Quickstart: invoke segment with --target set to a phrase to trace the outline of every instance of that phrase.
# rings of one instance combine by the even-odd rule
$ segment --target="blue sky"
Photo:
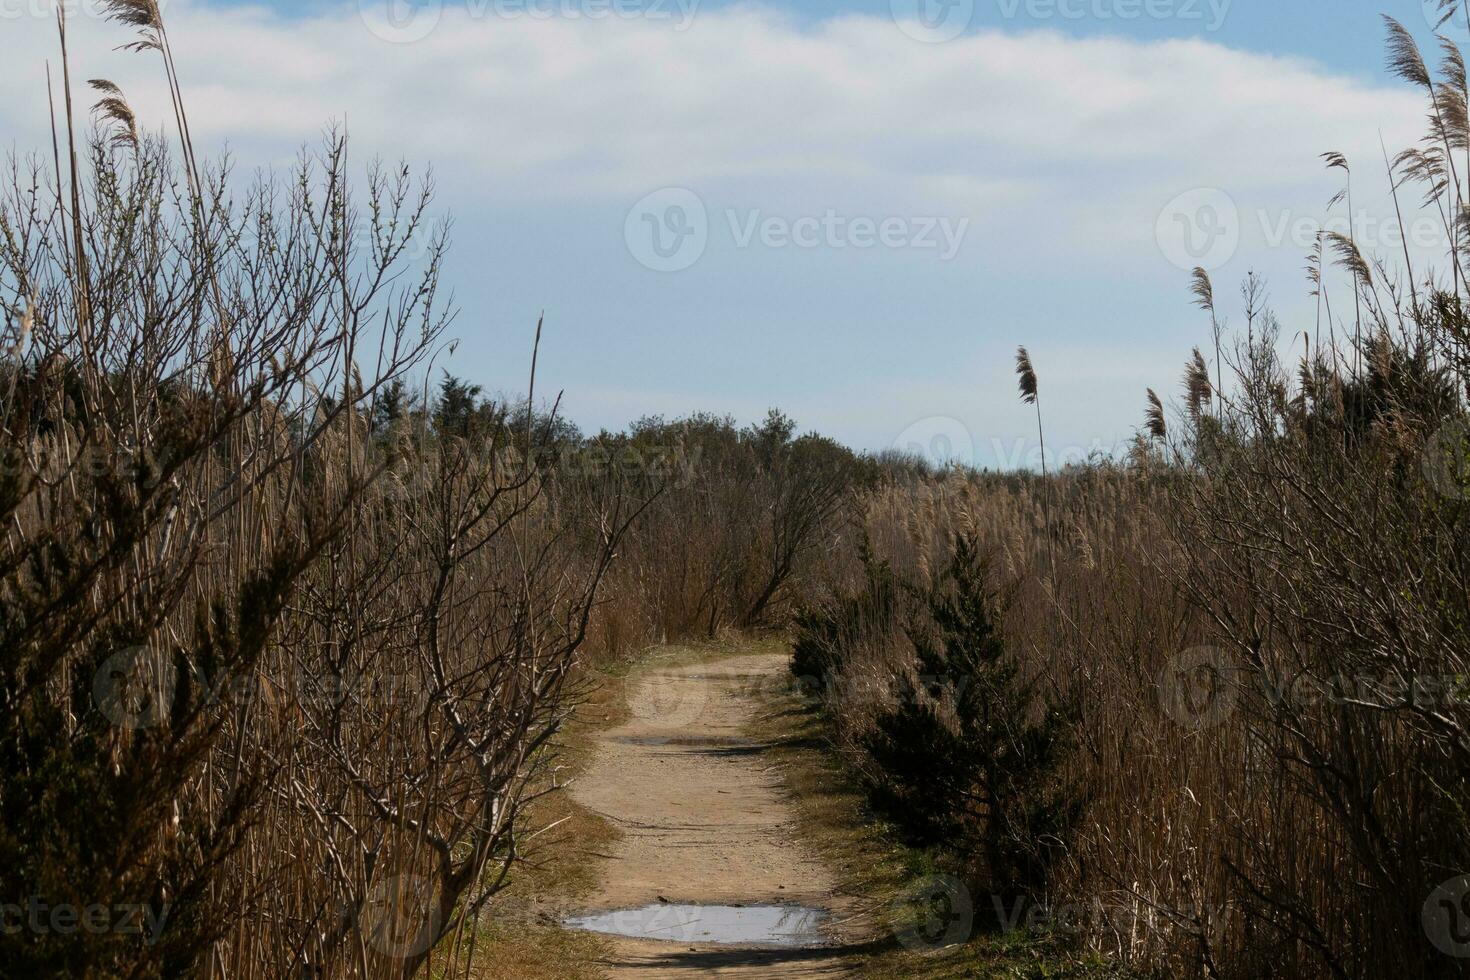
[[[1340,149],[1354,161],[1359,240],[1394,258],[1379,135],[1393,152],[1418,137],[1423,113],[1412,91],[1382,72],[1382,11],[1429,35],[1420,3],[1304,0],[1008,0],[947,0],[926,27],[912,19],[917,0],[819,0],[757,5],[688,0],[465,0],[421,19],[385,21],[382,1],[262,5],[176,0],[165,8],[202,140],[231,148],[243,168],[281,166],[328,122],[345,118],[360,156],[376,153],[437,169],[440,207],[455,218],[448,278],[461,309],[454,370],[496,391],[522,388],[536,315],[547,312],[541,378],[566,392],[567,413],[586,429],[621,426],[643,413],[729,412],[748,421],[779,405],[802,423],[865,449],[954,447],[965,460],[1004,468],[1037,464],[1033,415],[1015,399],[1010,360],[1018,343],[1030,347],[1041,377],[1049,447],[1073,458],[1126,441],[1141,420],[1145,385],[1172,394],[1183,362],[1207,330],[1186,296],[1190,265],[1211,264],[1225,306],[1248,269],[1265,275],[1287,331],[1311,329],[1317,310],[1300,273],[1313,233],[1340,181],[1316,157]],[[43,146],[45,19],[9,16],[1,126],[20,150]],[[120,82],[147,122],[162,127],[168,114],[150,64],[115,50],[121,29],[98,21],[77,26],[81,71]],[[1434,227],[1416,222],[1416,261],[1439,253]],[[577,16],[614,8],[637,16]]]
[[[1245,0],[1182,2],[1174,6],[1178,16],[1150,17],[1141,3],[1139,15],[1131,15],[1114,5],[1104,4],[1111,16],[1096,17],[1094,0],[1078,0],[1073,4],[977,0],[970,30],[1023,30],[1042,26],[1078,37],[1120,35],[1142,40],[1201,38],[1258,52],[1309,57],[1335,69],[1371,78],[1381,74],[1382,44],[1381,15],[1388,14],[1417,29],[1424,24],[1425,8],[1435,7],[1434,0],[1421,4],[1412,0]],[[775,5],[808,22],[856,12],[884,18],[891,14],[888,0],[789,0]],[[327,0],[276,0],[265,5],[288,16],[331,9],[337,5]],[[711,10],[734,5],[732,0],[704,0],[700,9]],[[229,0],[210,0],[217,6],[230,6]],[[1225,16],[1217,18],[1214,12],[1223,8]],[[427,0],[403,0],[413,5]]]

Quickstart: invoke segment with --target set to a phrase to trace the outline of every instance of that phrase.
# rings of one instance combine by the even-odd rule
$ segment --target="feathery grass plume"
[[[1470,89],[1467,83],[1467,69],[1463,54],[1455,43],[1441,36],[1440,40],[1443,56],[1439,71],[1445,80],[1435,87],[1435,98],[1437,113],[1442,120],[1445,134],[1456,148],[1464,148],[1467,135],[1467,93]]]
[[[100,7],[107,17],[129,26],[158,28],[161,20],[158,7],[155,0],[101,0]]]
[[[1312,249],[1308,256],[1306,271],[1308,281],[1311,285],[1310,295],[1316,300],[1316,312],[1314,332],[1314,347],[1320,349],[1321,342],[1321,329],[1325,304],[1327,296],[1323,276],[1324,252],[1323,244],[1324,232],[1319,226]],[[1330,316],[1330,306],[1327,311]]]
[[[93,113],[104,125],[112,124],[115,130],[109,141],[114,145],[130,147],[136,151],[140,145],[135,114],[118,86],[106,79],[91,79],[88,84],[103,96],[94,104]]]
[[[1213,394],[1207,365],[1200,350],[1197,346],[1193,351],[1192,357],[1187,365],[1184,385],[1191,419],[1197,423],[1201,417],[1203,410],[1212,400]]]
[[[1461,240],[1470,239],[1470,205],[1458,205],[1455,210],[1454,224],[1455,230]]]
[[[161,13],[155,0],[100,0],[100,8],[105,17],[121,24],[139,29],[139,41],[123,46],[126,51],[162,50],[161,32],[162,26]]]
[[[1196,306],[1209,313],[1216,356],[1216,390],[1223,390],[1223,365],[1221,328],[1215,305],[1212,282],[1207,271],[1201,267],[1195,267],[1192,273],[1191,284],[1191,292]]]
[[[1397,178],[1395,165],[1389,161],[1387,149],[1380,135],[1380,143],[1385,165],[1389,173],[1391,194],[1402,245],[1404,262],[1409,284],[1412,309],[1418,310],[1419,303],[1408,239],[1405,234],[1403,214],[1398,192],[1401,181]],[[1436,110],[1431,119],[1431,124],[1435,126],[1444,145],[1448,148],[1450,144],[1450,138],[1447,132],[1444,118],[1436,103]],[[1458,292],[1459,270],[1458,245],[1452,241],[1450,249],[1453,267],[1455,271],[1455,287]],[[1453,182],[1458,186],[1458,178],[1454,176],[1455,169],[1451,161],[1448,168]],[[1437,199],[1437,194],[1430,201]]]
[[[1204,310],[1213,313],[1215,309],[1214,302],[1212,283],[1208,274],[1202,267],[1197,267],[1192,271],[1191,292],[1195,299],[1195,305]]]
[[[1387,27],[1387,66],[1390,71],[1406,81],[1426,89],[1433,112],[1430,117],[1432,143],[1442,145],[1447,153],[1458,144],[1463,146],[1465,131],[1463,94],[1457,95],[1451,86],[1440,86],[1438,91],[1417,43],[1407,29],[1393,17],[1384,16]],[[1463,71],[1463,63],[1457,66],[1454,59],[1448,59],[1450,72]],[[1453,161],[1446,161],[1453,183],[1459,183],[1454,177]],[[1458,101],[1461,107],[1457,111],[1454,104]],[[1443,44],[1450,43],[1441,38]]]
[[[1037,378],[1026,347],[1018,347],[1016,358],[1016,372],[1018,377],[1019,387],[1023,402],[1027,404],[1036,404],[1038,395],[1038,385]]]
[[[1314,366],[1310,357],[1304,355],[1301,359],[1298,366],[1298,382],[1301,392],[1301,396],[1305,399],[1310,393],[1315,392],[1316,384],[1316,376]]]
[[[1337,151],[1330,151],[1320,155],[1329,170],[1340,169],[1345,173],[1344,186],[1328,201],[1328,210],[1340,203],[1346,202],[1348,209],[1348,221],[1349,237],[1351,237],[1355,228],[1355,216],[1353,212],[1352,191],[1352,173],[1350,165],[1345,155]]]
[[[1440,71],[1445,80],[1446,84],[1462,89],[1467,88],[1467,68],[1463,53],[1456,43],[1440,35],[1439,38],[1443,59],[1440,66]]]
[[[1167,438],[1167,425],[1161,400],[1153,388],[1148,388],[1147,393],[1148,406],[1146,410],[1146,426],[1150,434],[1155,438],[1162,441]]]
[[[1424,205],[1431,205],[1440,199],[1450,183],[1450,179],[1445,167],[1443,155],[1436,147],[1425,150],[1410,148],[1399,153],[1392,161],[1391,170],[1401,172],[1405,180],[1416,180],[1426,185]]]
[[[1043,481],[1047,476],[1046,454],[1041,411],[1039,401],[1039,389],[1037,376],[1026,348],[1022,346],[1017,348],[1016,363],[1016,371],[1023,403],[1032,404],[1036,409]],[[1050,527],[1050,505],[1044,501],[1044,510],[1048,527]]]
[[[1425,0],[1424,9],[1427,17],[1432,13],[1439,16],[1433,23],[1434,30],[1442,28],[1455,14],[1457,6],[1462,0],[1432,0],[1432,8],[1430,0]]]
[[[1337,232],[1329,232],[1328,236],[1332,249],[1338,257],[1336,264],[1350,271],[1364,287],[1373,283],[1371,269],[1353,240]]]
[[[1348,207],[1348,241],[1352,240],[1356,225],[1352,194],[1352,172],[1346,157],[1339,151],[1330,151],[1320,155],[1329,169],[1341,169],[1345,175],[1344,190],[1334,197],[1333,204],[1345,199]],[[1354,303],[1354,332],[1355,344],[1361,336],[1362,324],[1362,290],[1356,287],[1353,291]]]
[[[1320,155],[1326,163],[1328,169],[1342,169],[1347,176],[1347,181],[1343,187],[1329,199],[1327,206],[1329,210],[1345,200],[1349,202],[1349,209],[1351,213],[1350,187],[1351,175],[1351,168],[1343,153],[1336,151],[1330,151]]]
[[[1385,15],[1384,20],[1387,26],[1388,37],[1387,44],[1387,67],[1389,71],[1410,82],[1432,91],[1432,80],[1417,43],[1407,29],[1393,17]]]

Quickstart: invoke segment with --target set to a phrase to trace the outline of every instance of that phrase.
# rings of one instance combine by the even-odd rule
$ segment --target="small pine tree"
[[[375,432],[384,432],[390,430],[397,421],[406,416],[410,405],[410,395],[404,382],[400,379],[393,379],[383,390],[374,406],[372,423]]]
[[[435,428],[441,436],[469,438],[482,411],[480,399],[482,388],[446,373],[440,384],[439,396],[435,406],[433,419]]]
[[[874,802],[887,812],[922,846],[946,845],[969,859],[981,858],[993,893],[998,896],[1036,895],[1079,809],[1075,793],[1060,783],[1059,770],[1067,749],[1068,713],[1043,704],[1035,682],[1025,679],[999,634],[998,611],[987,587],[987,566],[973,537],[958,538],[950,564],[935,586],[921,595],[929,614],[909,628],[918,683],[877,719],[863,746],[878,773],[871,786]]]

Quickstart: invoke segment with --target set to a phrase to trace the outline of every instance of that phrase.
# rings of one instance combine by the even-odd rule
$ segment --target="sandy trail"
[[[833,897],[834,879],[795,837],[795,815],[766,751],[770,747],[746,728],[761,708],[758,691],[778,681],[787,664],[782,655],[751,655],[679,667],[655,668],[632,679],[628,694],[632,718],[627,724],[600,734],[593,764],[571,789],[578,802],[615,822],[624,834],[604,872],[602,887],[589,903],[589,911],[632,909],[659,902],[701,904],[799,904],[827,910],[837,923],[851,916],[851,902]],[[827,978],[852,976],[837,949],[769,949],[612,938],[604,967],[614,980],[687,978]]]

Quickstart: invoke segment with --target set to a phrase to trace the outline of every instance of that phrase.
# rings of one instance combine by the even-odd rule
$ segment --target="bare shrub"
[[[371,167],[361,201],[351,189],[344,142],[335,136],[285,180],[239,187],[226,166],[207,170],[195,159],[157,7],[118,3],[114,13],[143,32],[140,50],[162,55],[176,103],[180,150],[137,135],[117,86],[100,83],[102,129],[80,151],[72,145],[70,66],[61,66],[68,165],[13,161],[0,210],[0,293],[11,342],[0,385],[0,514],[5,522],[0,604],[0,900],[35,914],[0,936],[0,961],[20,976],[400,977],[467,974],[475,944],[457,942],[504,884],[526,836],[525,806],[554,782],[552,741],[569,707],[563,688],[588,627],[595,591],[628,519],[615,492],[568,512],[549,505],[537,449],[548,433],[535,424],[455,434],[404,408],[406,384],[437,348],[450,317],[437,298],[445,237],[426,225],[432,190],[400,168]]]

